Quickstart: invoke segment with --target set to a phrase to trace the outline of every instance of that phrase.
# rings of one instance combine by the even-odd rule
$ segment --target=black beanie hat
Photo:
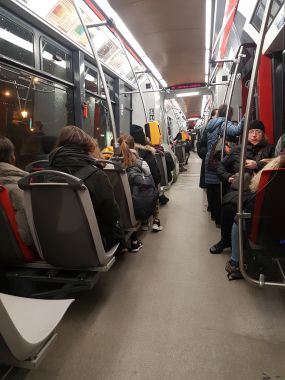
[[[265,129],[264,125],[261,121],[257,120],[255,120],[251,122],[249,127],[249,131],[251,129],[258,129],[263,131],[264,133]]]
[[[143,145],[146,145],[146,137],[142,127],[138,125],[133,124],[130,128],[130,134],[134,139],[135,143]]]

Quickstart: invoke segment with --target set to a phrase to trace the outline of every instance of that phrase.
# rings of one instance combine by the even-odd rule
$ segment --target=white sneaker
[[[152,228],[152,232],[158,232],[163,230],[163,228],[160,224],[160,220],[158,219],[154,219],[153,221]]]

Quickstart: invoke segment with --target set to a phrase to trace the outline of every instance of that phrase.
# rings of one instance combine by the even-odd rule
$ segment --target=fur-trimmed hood
[[[135,149],[142,150],[142,151],[151,152],[153,154],[155,154],[156,150],[152,146],[148,145],[143,145],[135,143]]]
[[[29,174],[28,173],[16,167],[15,166],[5,162],[0,162],[0,181],[3,185],[10,184],[17,184],[19,180],[23,177],[24,177]]]

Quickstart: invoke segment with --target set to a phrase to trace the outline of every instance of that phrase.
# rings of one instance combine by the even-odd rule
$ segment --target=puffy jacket
[[[106,246],[112,245],[116,241],[120,240],[123,235],[119,225],[120,215],[120,211],[115,199],[113,189],[106,174],[104,172],[100,166],[99,169],[90,175],[84,182],[89,191],[99,227],[102,236]],[[90,165],[96,165],[96,160],[83,151],[75,145],[67,145],[56,149],[51,153],[49,159],[50,169],[61,171],[74,175],[83,167]]]
[[[239,171],[240,166],[241,148],[241,144],[232,150],[230,154],[223,159],[219,164],[217,169],[217,173],[220,180],[225,183],[228,183],[228,178]],[[273,147],[266,142],[263,141],[258,144],[254,145],[248,142],[247,146],[246,159],[255,160],[257,163],[258,168],[254,171],[259,171],[263,166],[259,161],[265,158],[270,158],[274,156],[274,151]]]
[[[224,124],[225,118],[220,117],[218,118],[214,118],[209,121],[206,127],[207,139],[207,153],[205,159],[205,180],[206,184],[219,184],[219,179],[215,170],[208,170],[208,164],[209,158],[212,147],[216,142],[218,138],[218,133],[223,134],[224,130]],[[227,122],[227,126],[226,139],[230,139],[241,134],[243,130],[244,122],[243,118],[237,126],[236,126],[230,121]]]
[[[155,158],[155,149],[149,145],[145,145],[135,144],[135,148],[136,148],[140,157],[145,161],[146,161],[149,166],[150,170],[156,186],[160,183],[161,179],[161,175]]]
[[[30,173],[28,173],[8,163],[0,162],[0,183],[4,185],[7,189],[9,193],[14,210],[18,229],[20,235],[23,241],[29,246],[33,246],[33,240],[29,228],[25,212],[23,192],[18,186],[18,181]]]

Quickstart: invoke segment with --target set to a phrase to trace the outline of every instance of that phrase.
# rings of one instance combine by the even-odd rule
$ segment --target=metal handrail
[[[248,137],[250,114],[252,107],[256,82],[257,78],[259,64],[267,28],[270,13],[273,2],[273,0],[267,0],[259,36],[259,41],[257,45],[251,77],[246,109],[245,123],[243,133],[241,155],[239,175],[238,204],[237,212],[238,224],[239,261],[240,271],[245,280],[260,287],[271,286],[285,288],[285,283],[277,283],[265,281],[264,275],[260,274],[259,281],[249,276],[245,270],[244,265],[243,231],[243,222],[247,214],[243,210],[243,192],[244,180],[246,152]]]
[[[77,0],[72,0],[73,2],[74,7],[79,18],[86,35],[87,38],[96,63],[103,86],[106,98],[107,104],[108,109],[110,117],[113,136],[115,143],[115,148],[118,148],[117,137],[117,133],[115,123],[114,115],[108,87],[106,81],[104,72],[96,49],[90,35],[89,30],[85,23],[84,22],[80,9],[77,3]],[[92,27],[93,25],[89,26]]]

